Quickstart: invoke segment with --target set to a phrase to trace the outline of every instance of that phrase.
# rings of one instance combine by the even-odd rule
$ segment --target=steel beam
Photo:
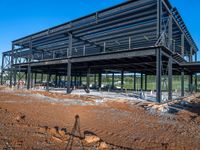
[[[190,47],[189,62],[192,62],[194,60],[192,59],[193,53],[193,47]]]
[[[71,33],[68,33],[69,39],[69,41],[68,46],[69,44],[67,55],[69,59],[72,55],[72,48],[73,42],[73,38]]]

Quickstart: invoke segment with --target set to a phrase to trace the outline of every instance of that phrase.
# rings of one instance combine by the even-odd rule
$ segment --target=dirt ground
[[[49,93],[41,91],[11,90],[5,87],[0,87],[0,149],[70,149],[74,150],[83,149],[129,149],[139,150],[148,149],[170,149],[174,150],[183,149],[193,149],[200,150],[200,94],[195,94],[180,101],[169,102],[169,103],[160,105],[150,102],[142,102],[134,101],[130,103],[124,100],[108,100],[101,103],[97,103],[101,97],[89,96],[69,95],[54,93]]]

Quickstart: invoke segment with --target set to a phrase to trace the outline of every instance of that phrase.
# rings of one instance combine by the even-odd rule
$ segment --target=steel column
[[[41,75],[41,85],[43,82],[43,72]]]
[[[172,45],[173,41],[172,43],[173,39],[172,35],[173,37],[172,33],[173,23],[173,19],[171,14],[169,14],[169,18],[168,27],[168,46],[169,50],[170,50],[174,49],[172,47]]]
[[[14,69],[13,70],[13,77],[14,85],[13,83],[14,87],[15,87],[17,83],[17,72],[16,68]],[[13,66],[13,68],[14,68],[14,67]]]
[[[114,73],[112,73],[112,89],[114,89]]]
[[[33,88],[33,73],[31,73],[31,88]]]
[[[184,68],[182,68],[181,71],[181,96],[183,97],[185,94],[184,81]]]
[[[159,38],[161,34],[162,30],[162,0],[157,0],[157,38]]]
[[[70,94],[71,92],[71,63],[72,62],[68,61],[67,68],[67,94]]]
[[[28,68],[27,73],[27,89],[29,90],[31,86],[30,87],[31,83],[31,67],[29,63],[27,70]]]
[[[190,74],[189,77],[189,92],[192,93],[192,92],[193,88],[192,90],[193,82],[193,74]]]
[[[99,73],[98,78],[98,84],[99,90],[101,90],[102,80],[102,75],[103,74]]]
[[[37,84],[37,73],[35,73],[35,84]]]
[[[90,88],[90,74],[91,70],[90,67],[88,67],[87,72],[87,87],[88,91]]]
[[[79,77],[80,75],[79,81],[80,83],[79,82],[80,85],[79,86],[83,85],[82,84],[82,74],[80,72],[80,74]]]
[[[96,76],[96,72],[94,75],[94,81],[95,89],[97,87]]]
[[[58,83],[57,85],[58,81],[58,74],[56,72],[55,79],[55,86],[57,89]]]
[[[172,70],[172,56],[170,56],[168,62],[168,99],[171,100],[172,100],[172,75],[173,77]]]
[[[136,73],[134,73],[134,80],[133,78],[134,82],[134,87],[133,88],[135,92],[136,90]]]
[[[25,73],[25,83],[27,87],[27,70]]]
[[[11,57],[10,71],[10,87],[11,89],[12,85],[13,80],[12,82],[13,74],[13,70],[14,56],[14,44],[12,44],[12,50],[10,58]]]
[[[46,91],[49,91],[49,87],[51,79],[51,76],[50,69],[48,68],[47,81]]]
[[[195,92],[199,91],[198,90],[197,85],[198,87],[198,77],[196,73],[195,75]]]
[[[1,85],[3,85],[3,79],[4,67],[4,54],[2,54],[2,60],[1,73]]]
[[[77,75],[75,73],[74,80],[74,86],[77,87]]]
[[[158,50],[157,48],[156,55],[156,90],[157,88],[156,92],[156,96],[157,102],[159,102],[160,104],[162,96],[161,85],[161,76],[162,70],[161,65],[162,61],[161,48],[159,48]]]
[[[140,87],[141,85],[141,90],[143,90],[143,73],[141,73],[141,77],[140,80],[141,84]]]
[[[145,74],[145,91],[147,91],[147,74]]]
[[[121,74],[121,91],[123,91],[124,87],[124,71],[122,69]]]

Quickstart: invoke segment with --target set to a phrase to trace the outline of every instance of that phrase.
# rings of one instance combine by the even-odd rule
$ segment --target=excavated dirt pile
[[[112,149],[116,150],[135,149],[172,149],[176,150],[181,149],[200,149],[200,94],[196,94],[182,99],[162,104],[158,104],[151,102],[139,101],[134,99],[130,101],[121,99],[114,99],[97,96],[92,96],[68,95],[56,93],[50,93],[43,91],[12,90],[6,87],[0,87],[0,149],[70,149],[74,150],[85,149],[103,149],[108,150]]]

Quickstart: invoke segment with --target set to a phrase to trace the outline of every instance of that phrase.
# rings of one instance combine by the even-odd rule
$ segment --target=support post
[[[13,71],[13,77],[14,85],[13,83],[14,87],[15,87],[17,83],[17,72],[16,68],[12,67],[14,68]]]
[[[61,75],[59,75],[58,87],[60,88],[61,87],[61,83],[60,85],[61,81]]]
[[[171,50],[172,52],[173,48],[173,41],[172,43],[173,39],[172,31],[173,25],[173,19],[171,14],[169,14],[169,18],[168,27],[168,46],[169,50]]]
[[[147,74],[145,74],[145,91],[147,91]]]
[[[74,86],[77,87],[77,75],[75,73],[74,80]]]
[[[87,72],[87,88],[89,91],[90,87],[90,70],[91,72],[90,67],[88,67]]]
[[[72,62],[68,61],[67,68],[67,94],[70,94],[71,92],[71,63]]]
[[[97,86],[96,77],[96,72],[94,75],[94,80],[95,90]]]
[[[171,100],[172,100],[172,75],[173,77],[172,70],[172,56],[170,56],[168,62],[168,99]]]
[[[141,81],[140,79],[141,84],[140,87],[141,85],[141,90],[143,90],[143,73],[141,73],[141,79],[140,77]]]
[[[184,68],[182,68],[181,73],[181,96],[183,97],[185,95],[184,84]]]
[[[41,75],[41,85],[43,82],[43,72]]]
[[[13,76],[13,70],[14,56],[14,44],[12,44],[12,49],[11,56],[10,55],[11,59],[10,74],[10,89],[12,86],[13,80],[12,82]]]
[[[57,87],[58,83],[57,85],[58,81],[58,76],[56,72],[55,79],[55,85],[56,89]]]
[[[198,86],[197,88],[198,84],[198,77],[196,73],[195,75],[195,92],[198,92]]]
[[[114,73],[112,73],[112,89],[114,89]]]
[[[46,91],[49,91],[49,84],[51,80],[51,78],[50,69],[48,68],[47,83]]]
[[[136,90],[136,73],[134,73],[134,88],[133,88],[135,92]]]
[[[189,77],[189,92],[192,93],[193,89],[192,90],[193,82],[193,74],[190,74]]]
[[[156,96],[157,102],[159,102],[160,104],[162,96],[161,85],[161,75],[162,71],[161,64],[162,60],[161,49],[162,48],[157,49],[156,54],[156,90],[157,88],[156,92]]]
[[[2,54],[2,60],[1,73],[1,85],[3,85],[3,79],[4,67],[4,54]]]
[[[31,88],[33,88],[33,75],[35,74],[31,73]]]
[[[82,74],[80,72],[80,80],[79,78],[80,85],[79,86],[83,85],[82,84]]]
[[[98,84],[99,90],[101,90],[102,82],[102,76],[101,71],[98,76]]]
[[[29,63],[27,71],[27,89],[29,90],[30,89],[31,75],[31,67]]]
[[[35,84],[37,84],[37,73],[35,73]]]
[[[158,40],[161,34],[162,28],[162,0],[157,0],[157,38]]]
[[[121,74],[121,90],[123,93],[124,85],[124,71],[122,69]]]

